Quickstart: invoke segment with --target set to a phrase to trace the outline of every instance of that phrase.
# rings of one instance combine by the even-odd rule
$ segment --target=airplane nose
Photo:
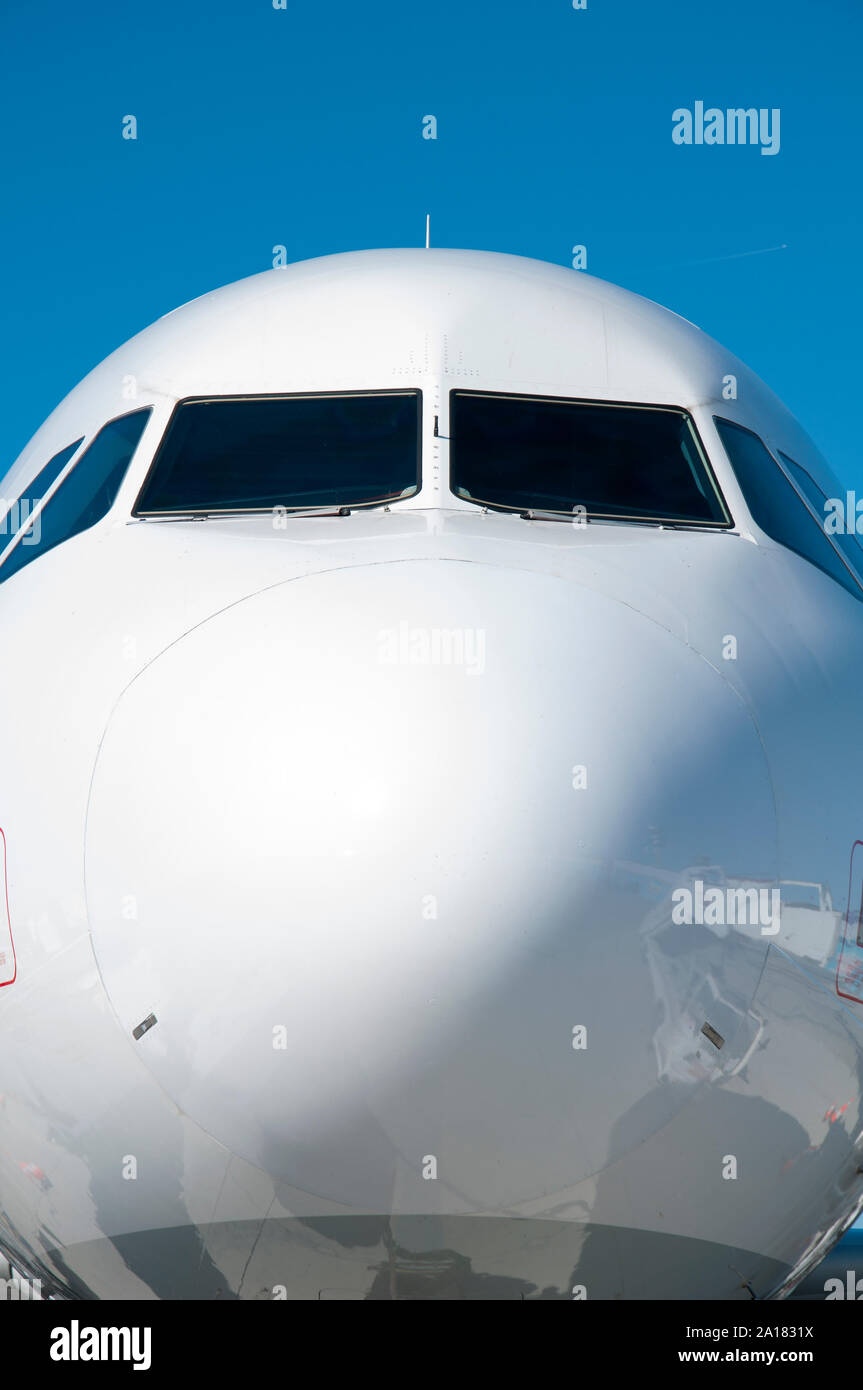
[[[749,879],[774,877],[775,827],[770,781],[756,730],[741,700],[712,665],[661,627],[620,602],[562,579],[475,563],[418,560],[331,571],[276,586],[227,608],[171,646],[129,685],[114,710],[97,758],[88,813],[86,875],[91,932],[105,987],[132,1045],[179,1107],[231,1150],[296,1188],[369,1210],[419,1209],[429,1159],[456,1210],[476,1210],[534,1200],[596,1173],[674,1115],[701,1076],[733,1063],[734,1041],[756,987],[766,943],[692,925],[673,945],[686,970],[670,967],[645,926],[674,876],[705,862]],[[728,1043],[713,1057],[709,1042],[692,1074],[661,1065],[658,1037],[699,970],[713,981],[705,1019]]]

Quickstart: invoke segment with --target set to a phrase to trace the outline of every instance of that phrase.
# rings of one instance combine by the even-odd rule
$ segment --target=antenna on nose
[[[430,214],[427,214],[426,221],[426,236],[425,249],[430,249]]]

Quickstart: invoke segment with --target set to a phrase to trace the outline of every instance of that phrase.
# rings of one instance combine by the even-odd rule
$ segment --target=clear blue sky
[[[863,485],[856,414],[863,366],[860,332],[861,191],[859,102],[863,25],[861,0],[728,0],[716,6],[685,0],[593,0],[580,12],[567,0],[435,0],[433,6],[394,0],[288,0],[284,11],[267,0],[83,0],[3,0],[0,33],[5,68],[0,103],[2,142],[2,296],[6,361],[0,475],[66,391],[113,348],[167,310],[215,287],[271,266],[273,245],[284,242],[291,260],[350,249],[421,244],[428,209],[435,245],[503,250],[568,264],[573,243],[587,244],[588,270],[667,305],[698,324],[747,361],[787,401],[847,483]],[[675,146],[670,113],[697,100],[719,107],[781,108],[781,150],[764,157],[758,147]],[[121,139],[122,116],[138,117],[138,142]],[[421,118],[438,118],[438,140],[421,139]]]

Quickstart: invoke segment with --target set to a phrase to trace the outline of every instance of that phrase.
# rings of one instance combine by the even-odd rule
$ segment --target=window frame
[[[825,530],[821,518],[779,457],[780,449],[752,427],[725,416],[713,414],[713,421],[718,437],[739,487],[752,523],[768,542],[782,550],[798,557],[842,588],[841,582],[821,566],[801,552],[770,535],[757,520],[747,499],[745,490],[737,475],[734,463],[729,454],[718,426],[726,424],[751,435],[764,449],[809,514],[818,532],[829,544],[831,549],[859,590],[859,598],[863,602],[863,576],[857,574]],[[805,467],[793,460],[796,466],[809,473]],[[852,598],[856,597],[850,590],[846,590]],[[813,477],[812,482],[820,488]]]
[[[416,460],[416,488],[406,496],[370,503],[332,504],[332,511],[343,505],[354,511],[364,511],[379,507],[414,501],[423,490],[423,425],[424,395],[422,387],[385,387],[336,390],[281,392],[259,392],[193,395],[180,398],[175,403],[161,433],[160,439],[143,480],[136,493],[130,514],[133,520],[153,521],[202,516],[213,517],[268,515],[274,511],[274,507],[187,509],[152,511],[140,509],[141,499],[145,497],[152,478],[159,464],[177,417],[183,407],[194,404],[220,404],[232,402],[275,401],[287,400],[394,396],[413,396],[417,402]],[[303,516],[303,510],[286,507],[287,515]],[[328,509],[313,507],[305,515]]]
[[[805,466],[777,447],[775,454],[779,467],[809,510],[825,537],[859,586],[863,591],[863,564],[859,572],[854,564],[836,544],[831,533],[827,532],[824,525],[824,517],[818,513],[794,476],[793,472],[786,466],[785,460],[807,475],[814,486],[827,501],[828,499],[821,486]]]
[[[452,400],[457,395],[554,404],[662,412],[682,416],[690,431],[708,482],[713,488],[717,502],[726,519],[722,521],[604,514],[586,515],[587,523],[613,523],[689,529],[714,532],[735,532],[737,523],[700,432],[693,412],[685,406],[656,402],[608,400],[554,395],[543,393],[486,390],[452,386],[448,394],[449,467],[448,472],[449,493],[462,505],[518,514],[531,508],[487,502],[462,496],[454,490],[452,462],[453,419]],[[563,512],[553,513],[546,509],[536,508],[537,520],[549,516],[571,519],[571,513]]]
[[[32,527],[34,517],[40,516],[44,507],[53,496],[63,480],[76,464],[83,447],[87,445],[90,437],[85,432],[74,445],[66,445],[52,454],[49,458],[32,476],[19,492],[4,517],[10,514],[12,506],[18,504],[20,517],[20,502],[42,473],[54,459],[70,449],[71,453],[65,462],[28,516],[27,526],[19,525],[15,532],[9,535],[6,545],[0,545],[0,568],[4,564],[7,557],[22,542],[25,535]]]
[[[27,530],[35,516],[41,516],[65,482],[103,432],[112,425],[130,416],[145,412],[147,417],[138,440],[132,452],[125,476],[121,482],[111,507],[92,525],[66,538],[68,540],[97,528],[117,509],[124,485],[154,415],[154,406],[149,402],[123,411],[99,423],[95,429],[83,435],[75,451],[31,514]],[[0,551],[0,585],[4,582],[3,568],[7,559],[22,543],[25,528],[19,528],[9,545]],[[66,543],[65,539],[44,553],[48,553]],[[30,482],[35,480],[41,470],[37,470]],[[41,556],[33,555],[34,560]]]

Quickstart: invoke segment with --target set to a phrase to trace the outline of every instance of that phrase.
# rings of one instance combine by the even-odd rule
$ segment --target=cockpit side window
[[[451,489],[458,497],[487,507],[572,519],[575,513],[588,519],[727,528],[733,524],[688,413],[672,406],[633,405],[460,390],[450,392]]]
[[[93,439],[76,464],[61,482],[57,490],[0,564],[0,583],[32,561],[69,539],[95,525],[112,507],[152,409],[148,407],[123,416],[106,424]]]
[[[854,569],[857,579],[863,577],[863,546],[856,532],[856,507],[847,505],[848,500],[846,491],[832,473],[827,472],[826,480],[832,492],[829,498],[807,470],[782,451],[777,451],[780,459],[787,470],[792,481],[810,504],[825,532],[846,561]]]
[[[33,524],[29,521],[33,512],[82,443],[82,437],[53,456],[36,475],[16,499],[0,498],[0,554],[19,531],[24,531],[24,545],[32,543]]]
[[[753,518],[758,526],[776,542],[794,552],[831,577],[856,598],[863,601],[863,591],[841,556],[830,542],[820,524],[761,439],[749,429],[720,417],[714,417],[715,424]]]

